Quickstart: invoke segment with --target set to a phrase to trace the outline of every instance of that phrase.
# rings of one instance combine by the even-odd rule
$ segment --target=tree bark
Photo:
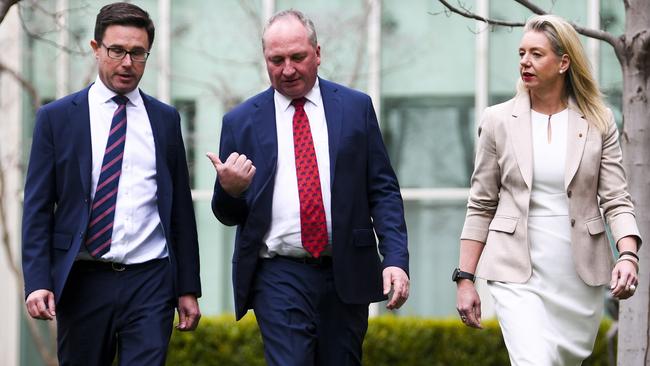
[[[642,236],[647,242],[650,238],[650,134],[648,127],[650,116],[650,105],[648,101],[648,92],[650,88],[650,23],[650,2],[646,0],[626,0],[625,4],[626,18],[625,34],[621,39],[623,43],[622,52],[617,55],[621,63],[623,75],[623,104],[624,129],[621,140],[624,157],[624,164],[628,177],[630,192],[634,200],[637,222]],[[633,297],[620,303],[618,350],[618,365],[650,365],[650,328],[649,323],[650,301],[650,247],[646,244],[641,247],[639,252],[640,260],[639,284]]]

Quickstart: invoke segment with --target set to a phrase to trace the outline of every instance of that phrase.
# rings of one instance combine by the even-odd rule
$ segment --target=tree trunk
[[[624,84],[623,89],[623,101],[624,129],[621,140],[624,157],[624,164],[628,177],[629,189],[634,201],[637,221],[641,234],[645,241],[639,252],[640,260],[639,285],[634,296],[628,300],[621,301],[619,315],[618,366],[643,365],[650,365],[650,330],[649,323],[650,301],[650,243],[650,207],[650,105],[648,101],[648,91],[650,91],[650,30],[648,22],[650,18],[650,0],[625,0],[626,28],[623,40],[624,46],[618,56],[622,66]]]

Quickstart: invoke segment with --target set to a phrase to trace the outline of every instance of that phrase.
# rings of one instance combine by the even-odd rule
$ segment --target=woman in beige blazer
[[[641,242],[623,168],[617,128],[611,111],[605,106],[577,34],[571,25],[557,16],[533,16],[526,24],[520,46],[520,77],[517,96],[507,102],[490,107],[483,114],[466,218],[461,236],[459,268],[454,271],[454,279],[457,283],[457,308],[462,321],[468,326],[480,328],[480,300],[473,283],[474,276],[488,280],[488,288],[495,301],[495,308],[513,365],[579,365],[591,352],[602,315],[603,287],[608,284],[614,296],[623,299],[633,296],[637,283],[638,259],[636,253]],[[615,263],[605,228],[604,215],[620,255]]]

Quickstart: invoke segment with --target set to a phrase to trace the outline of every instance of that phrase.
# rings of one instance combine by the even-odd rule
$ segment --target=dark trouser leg
[[[261,332],[264,344],[265,358],[269,366],[310,366],[315,364],[315,355],[317,340],[316,320],[318,303],[322,284],[322,270],[303,264],[279,258],[260,261],[253,289],[253,307]]]
[[[253,306],[262,335],[267,363],[272,366],[308,366],[312,365],[333,366],[361,365],[361,347],[367,328],[368,304],[352,305],[342,303],[338,296],[334,287],[332,267],[324,268],[295,262],[281,258],[260,261],[253,289]]]
[[[171,332],[175,302],[173,291],[171,267],[167,260],[158,260],[129,268],[122,272],[115,271],[109,266],[90,263],[75,263],[57,308],[58,342],[59,361],[61,366],[111,366],[117,349],[119,365],[164,365],[168,343]]]
[[[173,326],[173,318],[176,299],[173,292],[173,283],[171,265],[166,259],[145,268],[123,273],[124,293],[119,300],[121,310],[117,318],[118,361],[120,366],[137,366],[142,365],[153,366],[158,365],[163,366],[165,363],[168,346]]]
[[[79,267],[75,264],[70,273],[62,296],[57,306],[57,337],[59,366],[85,366],[89,365],[110,366],[115,355],[116,342],[114,322],[115,306],[113,300],[116,296],[119,289],[114,286],[114,273],[107,271],[98,271]]]
[[[332,275],[326,281],[326,291],[319,305],[319,318],[317,324],[318,333],[317,366],[354,366],[361,365],[363,340],[368,326],[368,304],[344,304],[336,292]]]

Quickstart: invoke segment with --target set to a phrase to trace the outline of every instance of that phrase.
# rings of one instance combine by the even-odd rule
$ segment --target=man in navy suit
[[[179,316],[178,330],[192,330],[197,326],[200,316],[197,300],[201,293],[197,236],[179,115],[175,109],[141,92],[138,88],[154,38],[154,25],[147,12],[132,4],[116,3],[102,8],[97,16],[94,39],[90,42],[98,65],[98,77],[90,87],[42,107],[37,114],[24,194],[23,239],[22,255],[27,311],[35,319],[57,320],[58,357],[61,365],[112,365],[117,350],[120,365],[164,365],[176,306]]]
[[[263,51],[272,87],[242,103],[223,117],[219,155],[207,153],[217,172],[212,204],[213,212],[223,224],[238,226],[233,259],[233,279],[236,313],[239,320],[250,307],[254,310],[263,338],[268,365],[360,365],[363,339],[366,333],[369,303],[384,300],[393,289],[386,308],[397,309],[407,300],[409,290],[407,237],[402,200],[397,180],[384,147],[371,99],[365,94],[317,77],[320,54],[313,23],[298,11],[288,10],[276,14],[269,21],[263,33]]]

